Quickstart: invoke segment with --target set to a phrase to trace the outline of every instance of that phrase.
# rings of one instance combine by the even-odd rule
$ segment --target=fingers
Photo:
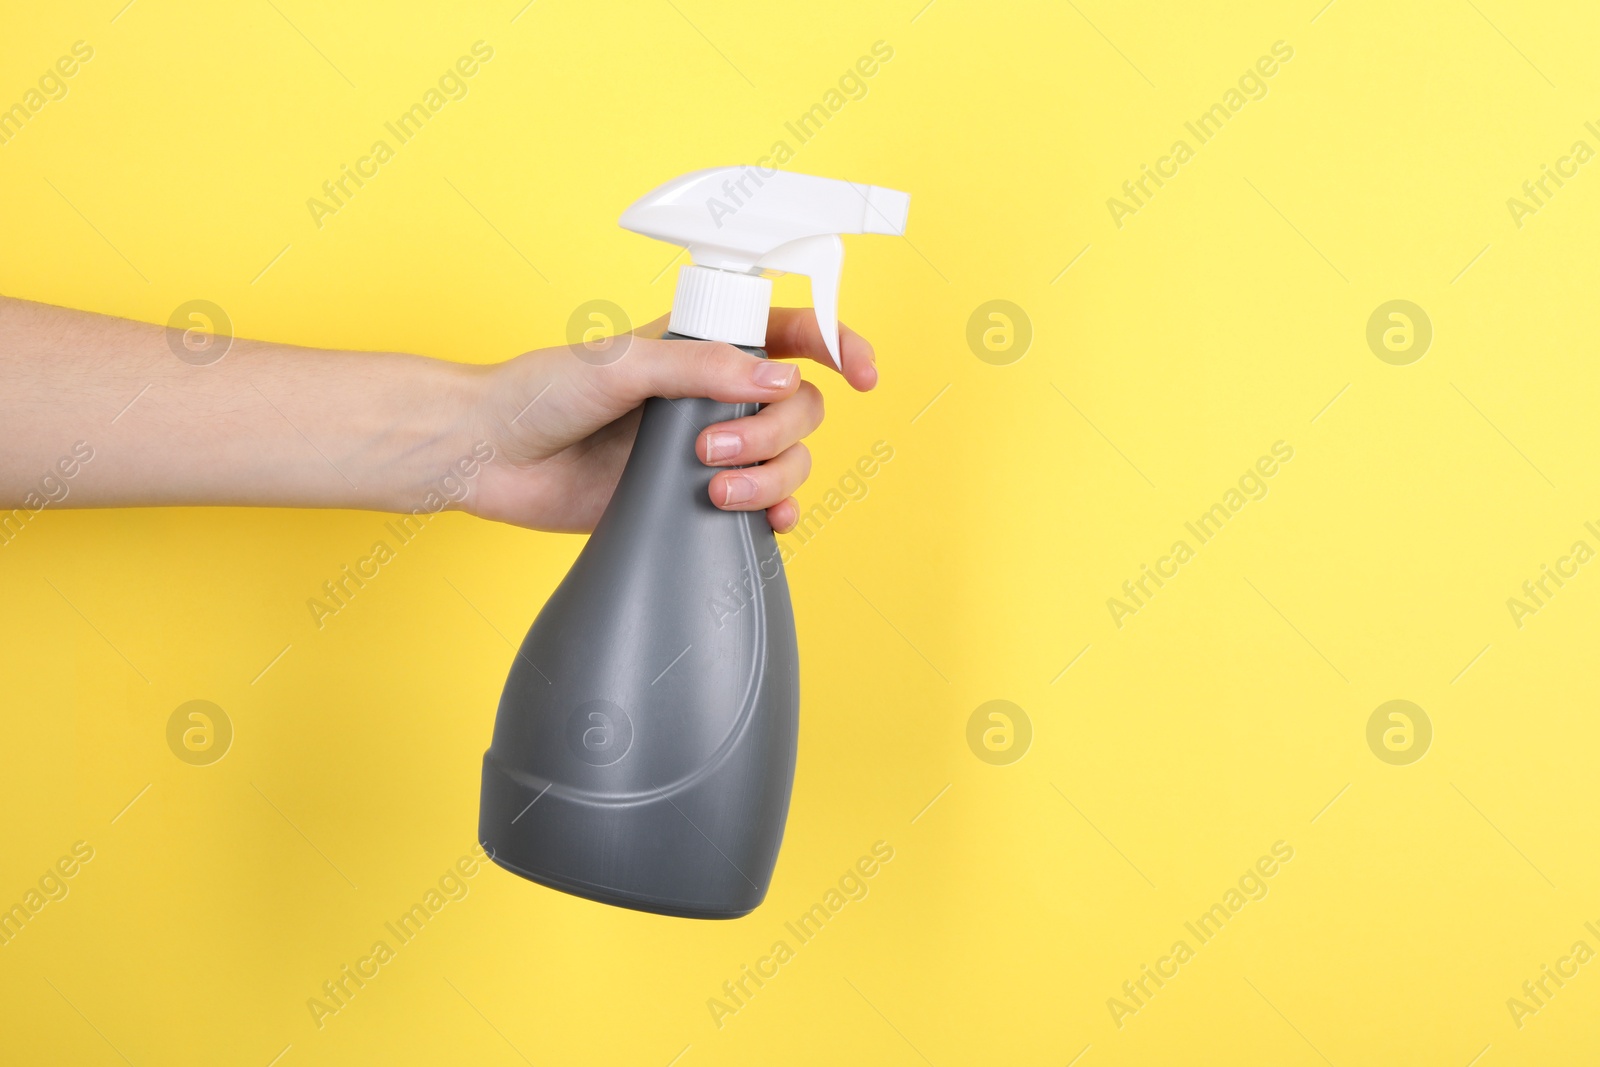
[[[767,332],[767,352],[774,358],[802,357],[812,359],[829,367],[833,366],[813,310],[806,308],[772,308],[769,316]],[[840,350],[843,377],[858,391],[867,391],[875,386],[878,379],[873,348],[869,342],[847,326],[840,324]]]
[[[765,510],[785,502],[804,481],[810,472],[811,460],[809,451],[804,444],[797,443],[790,446],[775,457],[759,466],[719,472],[711,478],[709,493],[712,502],[721,509],[732,511],[748,511]]]
[[[784,534],[792,531],[798,522],[798,501],[792,496],[767,510],[768,521],[776,533]]]
[[[799,440],[818,428],[823,416],[823,397],[817,387],[802,381],[797,369],[775,359],[802,356],[831,367],[832,361],[811,308],[775,308],[769,315],[766,349],[774,361],[752,356],[729,344],[695,340],[662,340],[663,319],[642,326],[629,335],[621,352],[610,360],[584,360],[599,367],[595,380],[614,398],[634,405],[649,397],[707,397],[726,403],[758,403],[766,406],[755,415],[709,426],[697,437],[696,454],[707,465],[740,468],[717,472],[710,481],[709,495],[715,506],[728,511],[767,511],[768,522],[780,533],[793,529],[800,511],[793,494],[810,473],[811,453]],[[856,391],[871,390],[878,381],[872,346],[861,336],[841,324],[839,341],[843,376]]]
[[[787,398],[768,405],[757,414],[708,426],[697,438],[696,451],[703,463],[714,466],[745,465],[769,460],[817,429],[825,415],[822,393],[811,383],[803,381],[797,391]]]
[[[772,308],[769,314],[765,349],[772,358],[808,358],[829,367],[833,366],[813,310],[808,308]],[[868,391],[876,385],[878,378],[873,347],[866,339],[842,323],[840,329],[840,352],[843,376],[857,391]],[[632,331],[635,336],[657,340],[668,329],[669,317],[663,316]]]
[[[799,368],[748,354],[729,344],[694,340],[664,340],[635,336],[629,338],[626,356],[599,368],[601,379],[621,394],[621,398],[636,403],[654,395],[668,398],[707,397],[726,403],[774,403],[794,394],[800,385]]]

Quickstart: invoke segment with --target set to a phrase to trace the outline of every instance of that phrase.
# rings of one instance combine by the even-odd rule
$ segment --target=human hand
[[[765,510],[773,528],[784,533],[799,520],[793,493],[809,474],[810,454],[801,442],[823,419],[822,395],[784,357],[804,357],[832,366],[811,309],[772,309],[766,361],[719,342],[660,339],[665,318],[616,339],[606,349],[551,348],[485,367],[391,352],[336,351],[230,338],[215,357],[199,363],[181,356],[172,329],[0,297],[0,420],[12,431],[0,453],[0,508],[42,509],[40,474],[67,462],[59,453],[75,440],[94,453],[92,473],[49,499],[51,507],[188,506],[214,505],[355,508],[412,514],[449,508],[540,530],[591,531],[611,499],[635,440],[643,401],[655,396],[765,405],[755,414],[706,427],[695,440],[699,460],[721,470],[708,481],[712,504],[731,511]],[[870,344],[841,327],[843,377],[863,392],[878,382]],[[92,441],[80,437],[85,427],[100,426]]]
[[[460,506],[478,516],[543,530],[590,532],[611,499],[633,445],[645,399],[707,397],[723,402],[764,404],[757,414],[708,426],[696,439],[697,456],[710,467],[729,468],[712,477],[709,492],[715,506],[730,511],[764,510],[774,530],[787,533],[799,518],[794,493],[810,472],[810,453],[802,442],[823,420],[823,395],[793,367],[776,360],[799,357],[833,366],[811,309],[772,309],[768,326],[766,361],[716,341],[661,340],[665,317],[609,342],[619,350],[599,349],[583,360],[569,346],[534,351],[484,370],[477,416],[480,432],[494,447],[496,457],[482,468],[475,491]],[[858,391],[869,391],[878,382],[872,347],[864,338],[841,325],[840,347],[844,378]]]

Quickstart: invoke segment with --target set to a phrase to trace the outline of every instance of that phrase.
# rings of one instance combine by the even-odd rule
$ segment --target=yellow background
[[[305,1005],[474,844],[481,756],[512,649],[582,542],[445,515],[319,632],[304,602],[384,533],[371,513],[48,510],[0,553],[4,711],[0,904],[18,900],[79,839],[96,855],[0,955],[0,1059],[91,1064],[613,1063],[1544,1064],[1590,1062],[1600,1046],[1600,963],[1590,963],[1519,1030],[1505,1003],[1600,920],[1593,772],[1600,567],[1587,566],[1519,630],[1505,602],[1600,520],[1593,303],[1600,164],[1588,165],[1519,229],[1505,203],[1600,120],[1596,17],[1578,5],[1476,0],[1190,5],[898,3],[370,4],[104,2],[10,9],[0,39],[0,104],[17,99],[78,39],[96,55],[0,154],[0,292],[159,323],[191,298],[219,302],[241,336],[489,361],[562,341],[574,307],[609,298],[643,322],[669,307],[671,250],[615,226],[633,198],[679,172],[759,157],[879,39],[895,54],[788,167],[911,191],[909,239],[850,239],[841,312],[877,344],[884,383],[865,397],[826,382],[831,408],[801,502],[811,505],[881,439],[895,457],[790,563],[803,654],[803,730],[792,814],[770,897],[751,917],[717,925],[628,913],[554,893],[489,867],[321,1030]],[[480,38],[495,57],[340,213],[317,230],[304,204]],[[1280,439],[1296,451],[1254,501],[1119,630],[1105,602]],[[720,1030],[706,1005],[880,839],[895,859]],[[1295,57],[1121,229],[1105,204],[1280,39]],[[1107,1004],[1280,839],[1295,858],[1137,1014],[1115,1026]],[[192,698],[225,708],[236,737],[220,763],[189,767],[166,746],[167,717]],[[1424,759],[1392,767],[1367,748],[1367,718],[1387,699],[1414,700],[1435,729]],[[1391,367],[1366,345],[1367,318],[1391,298],[1420,304],[1435,334],[1421,361]],[[1026,711],[1032,747],[1009,766],[981,762],[965,739],[973,709],[999,698]],[[967,347],[968,317],[995,298],[1024,308],[1034,340],[1020,360],[992,366]]]

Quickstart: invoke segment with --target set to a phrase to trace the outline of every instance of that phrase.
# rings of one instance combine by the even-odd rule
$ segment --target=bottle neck
[[[680,269],[670,321],[670,331],[686,336],[754,347],[764,346],[773,284],[766,277],[688,264]]]

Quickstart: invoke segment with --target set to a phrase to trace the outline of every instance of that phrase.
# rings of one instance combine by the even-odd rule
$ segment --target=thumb
[[[631,336],[624,357],[597,369],[599,378],[623,399],[636,404],[654,395],[667,398],[706,397],[725,403],[771,403],[794,394],[800,383],[800,373],[794,365],[753,356],[727,343],[684,339],[671,340]]]

